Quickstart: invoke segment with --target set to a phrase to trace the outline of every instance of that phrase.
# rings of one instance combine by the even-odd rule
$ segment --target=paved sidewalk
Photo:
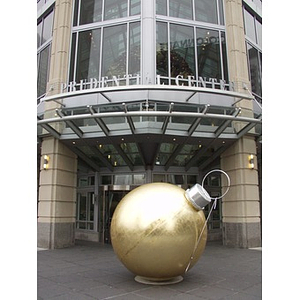
[[[182,282],[176,284],[164,286],[156,286],[146,285],[135,282],[134,277],[119,261],[113,251],[111,246],[78,241],[74,247],[63,249],[38,251],[37,256],[38,262],[37,275],[38,299],[75,300],[108,299],[123,300],[148,299],[196,299],[251,300],[262,298],[261,287],[261,260],[262,254],[261,249],[236,249],[224,247],[218,242],[208,242],[204,253],[196,265],[187,273]]]

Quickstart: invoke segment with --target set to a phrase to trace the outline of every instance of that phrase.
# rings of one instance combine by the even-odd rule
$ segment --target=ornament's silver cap
[[[211,202],[211,198],[207,192],[201,185],[197,184],[195,184],[191,189],[187,189],[185,192],[185,195],[186,197],[193,206],[195,209],[199,210],[204,209],[205,206]]]

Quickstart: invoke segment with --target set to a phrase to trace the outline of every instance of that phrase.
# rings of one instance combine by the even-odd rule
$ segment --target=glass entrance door
[[[94,230],[94,215],[95,197],[94,192],[82,191],[81,191],[77,193],[77,202],[76,223],[76,229]]]
[[[103,190],[103,196],[102,217],[102,241],[105,243],[109,243],[111,242],[110,235],[110,227],[113,214],[118,204],[123,198],[130,190],[130,186],[118,186],[112,185],[114,186],[108,186],[108,188]]]

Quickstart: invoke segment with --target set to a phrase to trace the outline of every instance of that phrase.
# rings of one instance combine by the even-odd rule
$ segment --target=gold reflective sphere
[[[149,183],[141,186],[133,190],[124,197],[118,205],[113,215],[111,226],[111,239],[113,248],[118,257],[128,270],[139,276],[152,281],[165,281],[184,274],[198,241],[198,239],[205,223],[205,217],[202,210],[198,211],[194,208],[185,197],[185,190],[172,184],[162,183]],[[197,262],[204,250],[206,244],[207,234],[206,227],[199,244],[193,256],[189,269]]]

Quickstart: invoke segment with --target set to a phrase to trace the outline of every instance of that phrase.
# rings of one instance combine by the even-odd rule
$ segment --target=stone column
[[[74,245],[75,237],[76,198],[77,172],[77,162],[76,155],[72,153],[69,149],[56,139],[52,138],[45,138],[42,143],[42,148],[39,195],[38,220],[38,247],[46,248],[50,249],[66,247]],[[43,158],[45,154],[49,157],[49,167],[45,171],[43,168]]]
[[[41,163],[38,210],[38,224],[37,229],[38,247],[46,248],[50,249],[66,247],[73,245],[75,238],[76,183],[77,179],[77,158],[75,154],[58,140],[52,137],[43,138],[41,150]],[[55,9],[49,77],[47,88],[49,95],[60,93],[60,87],[62,83],[67,81],[67,76],[70,47],[71,26],[72,12],[72,0],[56,0],[55,5]],[[55,108],[61,108],[60,101],[55,102],[46,102],[44,118],[50,118],[55,116]],[[49,164],[48,169],[44,170],[43,163],[44,155],[49,155]],[[63,130],[63,124],[57,123],[54,128],[59,131]]]
[[[228,193],[222,200],[223,224],[223,244],[230,246],[248,248],[261,246],[260,209],[260,204],[258,184],[258,178],[256,152],[256,143],[253,136],[249,135],[243,137],[221,155],[221,168],[228,173],[231,179],[231,187]],[[226,29],[227,39],[228,60],[230,80],[235,82],[235,91],[249,95],[246,86],[250,91],[251,87],[249,80],[247,64],[247,56],[245,42],[243,19],[242,0],[225,0]],[[246,100],[237,102],[237,106],[241,108],[241,116],[253,117],[253,106],[252,101]],[[249,167],[249,155],[254,155],[254,169]],[[238,131],[246,124],[238,123],[233,124]],[[226,185],[226,179],[224,178],[223,184]]]

